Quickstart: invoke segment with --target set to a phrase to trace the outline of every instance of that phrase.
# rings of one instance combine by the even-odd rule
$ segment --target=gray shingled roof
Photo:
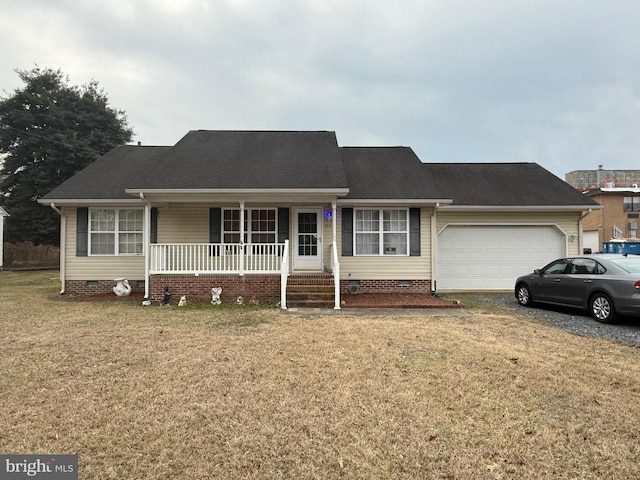
[[[420,161],[411,148],[407,147],[341,147],[341,153],[349,187],[348,199],[444,199],[451,198],[450,193],[431,182],[424,164]]]
[[[130,200],[132,196],[124,191],[128,184],[143,182],[158,175],[158,159],[173,147],[143,146],[126,145],[117,147],[106,154],[76,174],[43,197],[42,200],[53,199],[126,199]]]
[[[159,160],[156,176],[139,181],[127,183],[127,188],[136,189],[297,189],[346,188],[346,182],[334,132],[266,131],[200,131],[190,131],[171,149],[170,153]]]
[[[571,186],[536,163],[437,163],[435,164],[424,164],[432,181],[446,191],[453,200],[453,205],[519,206],[551,206],[566,205],[591,207],[599,204],[587,198]]]
[[[245,189],[349,189],[348,200],[365,199],[374,200],[415,199],[452,200],[455,206],[584,206],[588,208],[599,205],[535,163],[458,164],[454,163],[422,163],[410,147],[338,147],[334,132],[220,131],[191,131],[172,147],[123,146],[115,148],[45,196],[40,200],[132,199],[124,190]]]

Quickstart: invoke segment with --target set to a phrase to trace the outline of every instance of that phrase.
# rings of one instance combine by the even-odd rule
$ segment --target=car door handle
[[[556,283],[560,282],[560,279],[558,278],[554,278],[554,280],[552,280]]]
[[[592,280],[590,279],[586,279],[582,281],[584,281],[584,283],[592,283]]]

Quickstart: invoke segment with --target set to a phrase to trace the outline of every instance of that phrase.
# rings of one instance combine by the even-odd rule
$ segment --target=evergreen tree
[[[116,146],[129,142],[133,134],[124,112],[110,107],[107,95],[94,80],[81,87],[70,85],[69,80],[61,71],[36,67],[31,70],[15,70],[25,85],[17,90],[10,97],[0,99],[0,156],[7,155],[0,169],[0,202],[11,216],[6,219],[5,241],[59,245],[59,217],[52,209],[38,204],[37,200],[80,170]]]

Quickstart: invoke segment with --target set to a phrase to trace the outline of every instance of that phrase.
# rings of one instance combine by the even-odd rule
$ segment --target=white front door
[[[307,270],[318,271],[322,270],[322,208],[296,208],[293,210],[294,222],[293,268],[295,270]]]

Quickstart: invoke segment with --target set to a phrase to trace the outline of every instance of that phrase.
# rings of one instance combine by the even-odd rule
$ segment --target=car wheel
[[[617,318],[612,300],[609,296],[603,293],[596,293],[590,300],[590,311],[595,320],[602,323],[615,323]]]
[[[517,287],[516,293],[517,291],[517,300],[520,305],[525,306],[530,306],[532,302],[531,292],[528,286],[524,284],[522,284]]]

